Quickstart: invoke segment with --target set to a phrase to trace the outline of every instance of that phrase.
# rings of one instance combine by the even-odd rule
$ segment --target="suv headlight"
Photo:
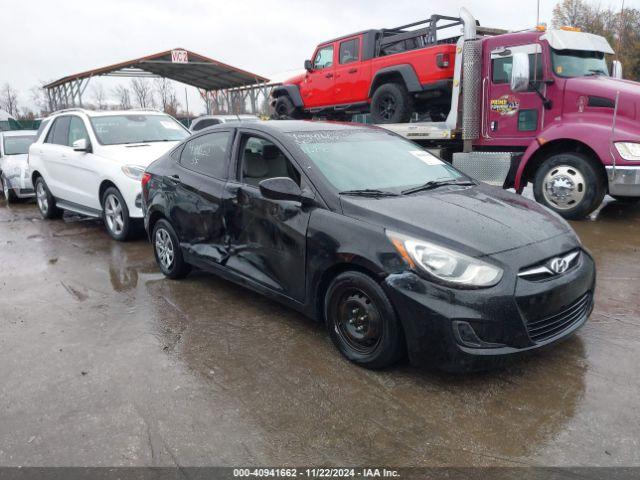
[[[438,282],[462,288],[472,288],[489,287],[495,285],[502,279],[503,269],[488,263],[426,241],[416,239],[390,231],[385,231],[388,237],[398,252],[411,268],[425,274]]]
[[[628,161],[640,161],[640,143],[630,142],[616,142],[615,145],[618,152],[622,158]]]
[[[130,178],[139,181],[141,181],[143,175],[145,170],[144,167],[139,166],[135,165],[126,165],[121,168],[124,174]]]

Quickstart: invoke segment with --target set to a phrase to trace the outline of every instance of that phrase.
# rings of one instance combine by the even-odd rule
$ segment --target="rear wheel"
[[[552,155],[542,164],[536,173],[534,181],[534,194],[537,201],[552,209],[565,218],[574,220],[581,219],[593,212],[601,203],[604,197],[606,189],[605,181],[587,156],[572,152]]]
[[[326,324],[333,342],[347,359],[365,368],[378,369],[390,366],[400,358],[404,350],[404,341],[400,325],[390,301],[380,286],[368,276],[359,272],[346,272],[337,276],[330,285],[325,296],[325,316]]]
[[[408,122],[413,112],[413,102],[409,93],[405,87],[396,83],[386,83],[377,88],[372,98],[371,107],[371,116],[374,124],[378,124],[399,123]]]
[[[292,101],[287,95],[283,95],[277,98],[274,108],[273,119],[296,119],[300,117],[299,113]]]
[[[162,272],[167,278],[176,279],[184,278],[191,271],[191,266],[184,261],[180,247],[179,241],[174,229],[168,221],[161,219],[154,226],[152,235],[152,239],[156,261]]]
[[[13,189],[11,188],[9,183],[4,174],[0,174],[0,181],[2,185],[2,189],[5,199],[8,204],[17,202],[18,198]]]
[[[35,183],[36,198],[39,211],[44,219],[49,219],[60,218],[63,212],[56,205],[55,199],[50,192],[43,178],[38,176]]]
[[[105,190],[102,198],[103,218],[105,226],[110,236],[117,241],[124,241],[128,239],[132,232],[132,221],[130,217],[127,205],[119,191],[114,187],[110,187]]]

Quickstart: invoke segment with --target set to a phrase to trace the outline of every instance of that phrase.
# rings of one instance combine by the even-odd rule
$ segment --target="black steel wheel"
[[[367,368],[376,369],[387,367],[398,361],[404,350],[404,341],[400,325],[390,301],[380,286],[368,276],[360,272],[346,272],[337,276],[330,285],[325,296],[325,320],[331,337],[334,343],[344,356],[354,363]]]
[[[291,99],[286,95],[282,95],[276,99],[274,110],[272,117],[274,119],[296,119],[300,117],[299,113],[296,108]]]
[[[408,92],[404,86],[396,83],[388,83],[380,86],[375,92],[372,98],[371,107],[371,116],[374,124],[378,124],[399,123],[408,122],[413,112],[413,102]]]

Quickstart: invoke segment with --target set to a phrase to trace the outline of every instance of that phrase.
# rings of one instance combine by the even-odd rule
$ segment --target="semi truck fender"
[[[402,64],[383,68],[377,71],[372,80],[368,96],[371,97],[378,86],[386,82],[384,81],[384,77],[401,76],[408,91],[413,93],[422,91],[422,86],[415,71],[411,65],[407,64]]]
[[[525,151],[515,175],[515,189],[519,194],[527,184],[526,176],[528,172],[528,167],[540,161],[553,152],[581,152],[586,153],[600,161],[602,165],[610,164],[612,160],[610,151],[611,127],[602,124],[572,123],[553,125],[541,132],[529,145]]]
[[[295,107],[302,108],[304,105],[300,94],[299,89],[296,85],[283,85],[275,87],[272,91],[271,95],[274,99],[282,95],[288,95]]]

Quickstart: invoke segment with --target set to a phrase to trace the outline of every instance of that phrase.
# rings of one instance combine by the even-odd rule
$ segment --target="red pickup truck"
[[[455,39],[439,39],[438,34],[441,30],[462,25],[459,18],[433,15],[430,19],[390,29],[369,30],[345,36],[322,43],[317,47],[311,60],[305,61],[305,74],[289,79],[272,91],[273,118],[301,118],[312,115],[324,115],[333,119],[343,119],[352,114],[370,112],[374,123],[397,123],[409,121],[414,112],[436,120],[443,120],[449,111],[454,73]],[[415,29],[411,28],[426,23],[426,27]]]

